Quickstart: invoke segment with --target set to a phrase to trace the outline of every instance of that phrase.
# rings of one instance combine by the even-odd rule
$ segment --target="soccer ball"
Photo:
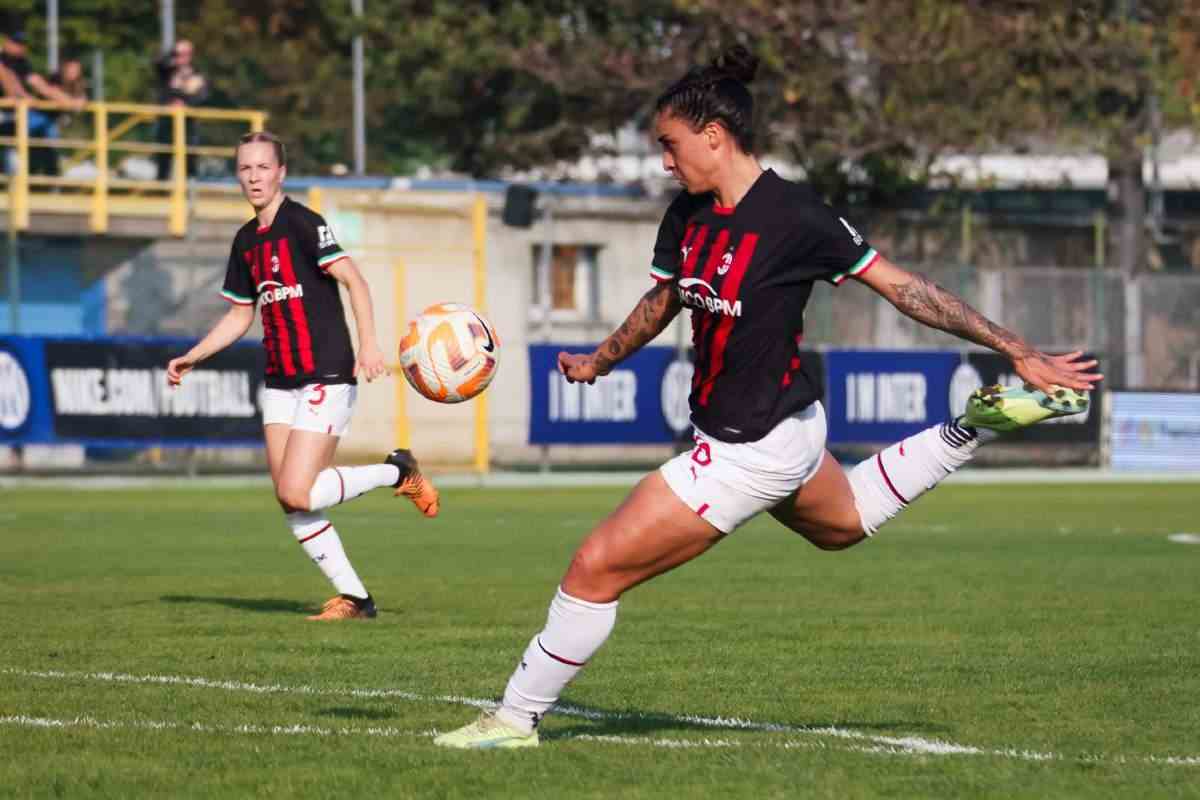
[[[457,303],[440,303],[427,308],[409,324],[408,329],[399,346],[400,365],[410,385],[423,396],[440,403],[459,403],[477,396],[490,384],[498,369],[500,343],[492,325],[482,314],[468,305]]]

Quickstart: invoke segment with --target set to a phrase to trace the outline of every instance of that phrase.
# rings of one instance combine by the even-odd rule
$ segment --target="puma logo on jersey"
[[[694,247],[690,245],[685,245],[681,247],[681,260],[686,261]]]
[[[336,246],[337,242],[329,226],[323,225],[317,227],[318,233],[318,250],[322,250],[331,247]]]

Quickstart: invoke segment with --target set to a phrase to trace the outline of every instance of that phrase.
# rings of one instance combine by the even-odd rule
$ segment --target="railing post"
[[[486,313],[487,243],[487,199],[482,193],[476,193],[472,206],[470,216],[473,238],[474,303],[480,311]],[[475,434],[475,470],[483,475],[490,470],[490,441],[488,397],[486,393],[474,399],[475,410],[474,428]]]
[[[13,176],[11,185],[10,222],[14,230],[27,230],[29,226],[29,130],[28,117],[29,105],[27,101],[21,100],[15,107],[16,120],[17,154],[16,172]]]
[[[411,448],[411,427],[407,407],[408,380],[401,377],[402,369],[397,363],[393,371],[396,376],[394,383],[395,398],[394,417],[394,440],[400,448]],[[397,258],[393,265],[392,275],[393,279],[393,317],[398,321],[395,336],[397,342],[407,334],[406,264],[402,258]]]
[[[172,235],[183,236],[186,232],[187,211],[186,206],[186,189],[187,175],[185,107],[181,105],[171,107],[173,127],[172,147],[173,165],[172,176],[169,231]]]
[[[251,132],[260,132],[264,129],[265,119],[265,114],[262,112],[254,112],[251,117],[250,122]]]
[[[105,233],[108,229],[109,216],[108,209],[109,153],[107,106],[103,104],[94,104],[94,136],[96,176],[93,192],[90,225],[91,230],[96,233]]]

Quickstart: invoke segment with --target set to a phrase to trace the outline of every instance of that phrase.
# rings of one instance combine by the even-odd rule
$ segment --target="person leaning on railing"
[[[62,63],[59,69],[47,77],[48,83],[62,91],[77,105],[86,103],[88,96],[88,84],[84,74],[82,63],[78,58],[68,57]],[[71,125],[73,120],[79,119],[76,114],[64,113],[59,116],[60,133]]]
[[[23,32],[17,31],[8,35],[0,49],[0,84],[3,88],[5,96],[17,99],[42,99],[62,103],[74,108],[81,107],[86,101],[86,97],[73,97],[35,71],[29,61],[26,37]],[[28,109],[28,135],[32,138],[54,139],[58,137],[58,112],[32,108]],[[56,174],[58,163],[57,151],[52,148],[39,147],[30,150],[30,172]],[[15,133],[15,120],[10,113],[0,126],[0,135],[11,136]],[[9,163],[7,172],[15,172],[15,164]]]
[[[209,93],[209,85],[205,76],[196,69],[193,62],[194,46],[188,39],[180,39],[156,62],[159,84],[158,102],[163,105],[174,106],[178,105],[195,106],[204,103]],[[169,116],[159,116],[156,128],[156,139],[161,144],[173,144],[173,119]],[[172,154],[168,152],[156,154],[157,180],[167,180],[171,174]],[[185,139],[187,145],[197,145],[194,120],[187,119]],[[188,156],[187,173],[194,173],[194,157]]]

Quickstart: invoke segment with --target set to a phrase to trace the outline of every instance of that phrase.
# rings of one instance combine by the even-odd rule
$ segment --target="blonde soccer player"
[[[385,360],[378,344],[368,284],[320,215],[286,196],[282,186],[287,173],[285,145],[269,131],[243,135],[236,149],[237,179],[256,216],[236,233],[221,294],[230,304],[229,310],[193,348],[167,365],[167,382],[177,386],[196,365],[240,339],[253,323],[256,307],[260,310],[266,359],[262,414],[268,463],[277,498],[293,536],[337,591],[310,620],[373,619],[377,606],[347,556],[340,537],[324,511],[373,489],[388,486],[409,499],[429,518],[439,513],[439,495],[408,450],[393,450],[380,465],[332,466],[339,441],[348,429],[356,399],[358,376],[371,381],[386,374]],[[346,287],[357,330],[359,349],[355,355],[338,287]]]

